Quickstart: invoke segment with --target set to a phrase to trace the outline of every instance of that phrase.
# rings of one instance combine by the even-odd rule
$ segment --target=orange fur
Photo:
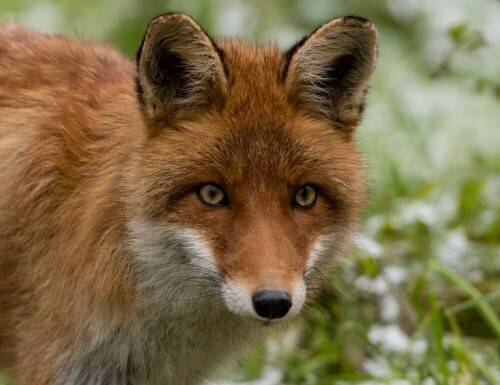
[[[364,172],[351,133],[361,116],[355,113],[374,65],[376,32],[371,24],[360,26],[347,17],[321,29],[287,57],[277,46],[257,46],[234,40],[211,41],[187,16],[168,14],[156,19],[150,27],[137,68],[110,47],[44,35],[10,24],[0,26],[0,360],[18,384],[197,384],[234,348],[217,333],[235,319],[242,346],[264,323],[240,318],[219,301],[198,304],[195,294],[181,294],[186,286],[178,282],[213,283],[213,298],[220,298],[220,285],[236,282],[251,294],[262,289],[292,290],[305,276],[310,255],[318,238],[333,236],[321,266],[324,271],[333,267],[336,253],[344,251],[364,198]],[[297,72],[309,58],[300,56],[302,51],[311,53],[328,28],[364,30],[365,64],[349,84],[334,83],[334,87],[355,88],[356,100],[343,99],[331,108],[349,109],[348,122],[324,114],[328,99],[317,112],[311,104],[300,102],[321,85],[301,83],[308,73]],[[185,253],[184,237],[161,236],[167,231],[188,230],[204,241],[218,275],[192,276],[192,263],[175,259],[170,267],[145,268],[143,262],[163,247],[166,256]],[[194,191],[198,185],[208,182],[218,183],[231,200],[230,208],[214,208],[201,204]],[[315,207],[302,210],[292,209],[289,204],[298,187],[313,182],[320,193]],[[168,63],[179,70],[179,77],[165,76],[171,82],[179,82],[175,89],[155,79]],[[177,362],[172,350],[180,357],[194,356],[191,363]],[[133,80],[138,74],[140,83],[138,99]],[[120,368],[93,367],[105,361]],[[182,311],[186,298],[194,309]],[[139,358],[146,350],[151,362]],[[197,308],[203,309],[203,321],[198,317]],[[160,50],[171,50],[173,56],[168,56]],[[174,274],[163,277],[158,271]]]

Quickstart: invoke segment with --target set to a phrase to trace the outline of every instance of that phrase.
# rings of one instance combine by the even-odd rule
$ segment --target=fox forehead
[[[193,122],[179,131],[171,130],[155,138],[150,142],[144,155],[142,169],[149,172],[146,176],[152,183],[151,188],[158,193],[157,198],[163,200],[170,196],[174,198],[183,193],[182,189],[190,190],[197,185],[206,182],[215,182],[226,188],[244,191],[268,191],[276,196],[281,190],[294,189],[306,183],[313,183],[319,185],[325,193],[340,199],[348,193],[353,200],[362,189],[363,173],[361,162],[352,142],[342,140],[333,129],[318,122],[303,118],[290,116],[287,120],[280,114],[264,114],[258,109],[254,109],[254,120],[246,113],[226,119],[220,116],[207,116],[200,122]]]
[[[253,44],[236,40],[221,40],[217,43],[228,79],[230,86],[228,99],[232,102],[226,109],[232,112],[242,112],[252,106],[246,103],[256,103],[256,107],[266,107],[272,111],[276,107],[284,108],[286,104],[286,98],[284,88],[284,72],[286,68],[286,57],[281,49],[275,45],[269,44],[260,46]]]

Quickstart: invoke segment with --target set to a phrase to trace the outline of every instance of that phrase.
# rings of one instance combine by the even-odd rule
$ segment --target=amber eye
[[[307,184],[298,189],[294,197],[292,202],[292,206],[298,208],[309,208],[314,206],[316,202],[317,197],[317,193],[316,189],[313,185]]]
[[[206,184],[199,186],[196,191],[199,200],[204,204],[211,206],[216,206],[218,207],[223,206],[227,206],[228,202],[225,194],[223,190],[217,185],[213,183],[206,183]]]

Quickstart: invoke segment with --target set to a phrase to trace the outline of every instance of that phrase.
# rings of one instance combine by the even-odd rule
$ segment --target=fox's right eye
[[[200,186],[198,186],[196,190],[198,198],[203,204],[214,207],[221,207],[228,206],[229,203],[225,194],[223,190],[219,186],[214,183],[207,183]]]

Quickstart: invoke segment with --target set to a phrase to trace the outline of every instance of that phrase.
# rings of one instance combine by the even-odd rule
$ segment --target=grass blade
[[[457,273],[446,267],[437,260],[429,260],[429,266],[434,270],[439,272],[452,282],[472,299],[473,299],[480,314],[496,336],[500,339],[500,320],[484,296],[471,284],[466,280],[458,275]]]

